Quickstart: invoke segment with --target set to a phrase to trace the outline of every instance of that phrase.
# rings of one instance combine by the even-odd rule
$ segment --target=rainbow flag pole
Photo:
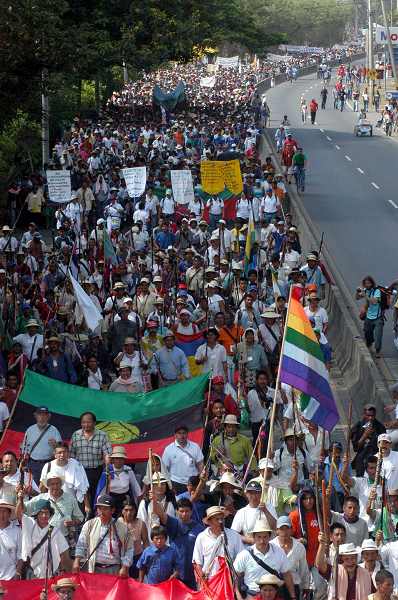
[[[251,251],[253,246],[255,242],[255,236],[254,221],[252,208],[250,206],[249,211],[249,216],[248,231],[245,249],[244,266],[244,271],[247,277],[249,269],[249,265],[251,262]]]

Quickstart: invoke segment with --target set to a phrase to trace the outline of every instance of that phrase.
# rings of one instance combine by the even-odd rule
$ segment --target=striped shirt
[[[97,429],[96,428],[88,441],[85,437],[82,428],[72,434],[69,449],[70,458],[74,458],[85,468],[96,468],[104,465],[104,455],[111,455],[112,451],[111,443],[107,434]]]

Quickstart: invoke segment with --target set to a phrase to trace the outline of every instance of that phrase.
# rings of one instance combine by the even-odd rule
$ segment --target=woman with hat
[[[121,508],[124,501],[129,497],[133,499],[137,502],[141,501],[142,491],[130,466],[124,464],[127,458],[124,446],[114,446],[111,456],[111,464],[108,469],[110,474],[111,480],[109,495],[113,497],[115,502],[115,518],[121,514]],[[107,482],[107,473],[105,468],[97,487],[97,497],[105,494]]]
[[[49,525],[50,518],[54,515],[54,511],[49,500],[43,499],[36,502],[35,507],[30,516],[23,513],[23,505],[24,491],[19,490],[16,511],[16,515],[22,526],[22,559],[28,563],[27,579],[37,579],[45,577],[47,564],[50,563],[51,572],[55,574],[65,572],[65,568],[66,562],[69,557],[69,546],[64,536],[58,528]],[[45,538],[45,542],[41,544],[43,538]]]
[[[0,499],[0,580],[20,580],[23,566],[23,562],[21,558],[21,550],[22,538],[21,529],[16,526],[15,517],[15,506],[9,501],[4,499]],[[0,588],[0,594],[2,593]]]
[[[219,376],[224,377],[224,382],[228,383],[227,355],[224,347],[216,342],[219,337],[219,333],[215,327],[210,327],[208,330],[203,332],[203,336],[207,342],[199,346],[195,354],[195,361],[197,365],[202,365],[202,373],[206,373],[212,371],[212,378]]]
[[[255,524],[252,530],[247,534],[253,538],[254,544],[248,548],[239,553],[234,562],[234,567],[238,575],[244,574],[244,582],[247,589],[246,598],[252,598],[258,594],[259,588],[257,582],[265,572],[270,573],[279,578],[279,574],[281,573],[288,592],[288,596],[292,600],[296,600],[294,584],[290,568],[290,563],[284,551],[274,544],[270,544],[270,540],[276,536],[276,532],[271,528],[267,521],[259,520]],[[239,600],[242,598],[239,592],[237,595]]]
[[[206,530],[197,536],[193,553],[193,562],[195,563],[201,578],[205,582],[218,572],[220,568],[218,557],[225,557],[225,544],[227,545],[230,558],[234,560],[243,549],[243,545],[238,533],[230,529],[225,527],[225,518],[229,513],[224,507],[218,506],[213,506],[207,509],[206,516],[203,520],[203,524],[208,526]],[[222,527],[223,527],[226,542],[221,535]]]
[[[164,513],[174,517],[176,516],[177,499],[169,484],[170,480],[165,476],[159,472],[160,473],[153,473],[152,480],[154,494],[155,493],[157,502],[161,507]],[[154,526],[161,524],[158,516],[152,512],[151,504],[148,500],[142,499],[139,505],[138,510],[137,517],[143,521],[146,525],[149,533]],[[148,488],[150,485],[150,479],[147,482]]]
[[[258,581],[255,581],[255,584],[259,586],[259,594],[252,597],[256,600],[274,600],[277,596],[279,588],[284,584],[277,576],[270,574],[265,574],[267,575],[262,575]]]
[[[136,377],[132,376],[132,367],[130,362],[122,360],[119,365],[119,375],[111,385],[109,391],[115,392],[128,393],[144,393],[144,389],[141,381],[139,381]]]

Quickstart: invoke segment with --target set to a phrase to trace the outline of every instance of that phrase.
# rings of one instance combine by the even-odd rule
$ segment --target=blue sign
[[[398,65],[398,46],[394,46],[396,47],[393,47],[394,57],[396,65]],[[389,65],[391,65],[391,58],[390,51],[388,55],[389,59]]]
[[[391,100],[395,98],[397,101],[398,99],[398,91],[387,91],[385,95],[387,100]]]

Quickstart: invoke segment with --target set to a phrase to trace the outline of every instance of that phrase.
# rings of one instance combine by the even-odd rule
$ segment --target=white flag
[[[102,319],[102,316],[95,305],[90,297],[85,292],[81,286],[78,282],[74,277],[70,277],[70,280],[74,289],[75,295],[77,300],[77,304],[83,313],[85,319],[88,327],[93,331],[99,324]]]

